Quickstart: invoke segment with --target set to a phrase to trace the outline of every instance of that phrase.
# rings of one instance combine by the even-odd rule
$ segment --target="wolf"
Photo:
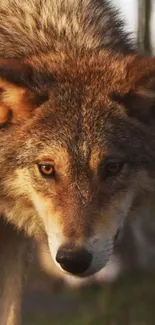
[[[0,179],[1,261],[1,325],[20,325],[20,303],[23,284],[29,259],[30,237],[47,241],[51,255],[61,270],[78,277],[86,277],[94,274],[106,265],[110,258],[126,218],[135,218],[145,211],[149,211],[154,198],[155,148],[154,108],[155,102],[155,59],[139,52],[132,39],[124,30],[123,24],[117,12],[107,0],[1,0],[0,7],[0,164],[1,168]]]

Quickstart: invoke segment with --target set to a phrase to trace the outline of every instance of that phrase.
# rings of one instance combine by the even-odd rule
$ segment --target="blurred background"
[[[48,248],[43,244],[35,243],[35,255],[31,269],[23,304],[23,325],[112,325],[155,325],[155,220],[150,220],[149,214],[132,221],[128,221],[124,230],[120,243],[116,248],[110,263],[95,276],[91,277],[88,281],[76,280],[69,276],[65,276],[56,267],[53,263],[49,254]],[[155,0],[111,0],[119,11],[126,24],[126,28],[138,44],[140,48],[151,54],[155,53],[155,17]]]

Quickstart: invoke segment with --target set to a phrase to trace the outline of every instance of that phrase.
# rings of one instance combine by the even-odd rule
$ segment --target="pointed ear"
[[[136,118],[141,121],[145,123],[155,123],[155,58],[146,57],[142,58],[137,56],[129,60],[125,67],[124,73],[125,79],[118,90],[113,92],[112,96],[113,100],[114,100],[124,105],[126,109],[129,116]]]
[[[33,69],[29,64],[22,62],[18,60],[12,60],[0,60],[0,124],[3,124],[7,122],[15,122],[24,119],[28,118],[32,114],[33,110],[41,105],[47,98],[47,93],[44,92],[40,92],[34,84],[34,74]]]

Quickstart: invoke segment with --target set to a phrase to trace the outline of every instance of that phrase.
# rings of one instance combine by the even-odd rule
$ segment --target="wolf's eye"
[[[55,173],[55,171],[53,165],[46,163],[42,164],[39,164],[38,167],[40,172],[43,176],[50,177],[54,177]]]
[[[118,173],[119,173],[122,168],[123,164],[121,161],[121,163],[119,162],[109,162],[106,167],[106,170],[108,174],[110,174],[114,175]]]
[[[110,161],[106,163],[102,169],[102,178],[105,179],[109,177],[115,176],[120,173],[124,165],[124,162],[122,161]]]

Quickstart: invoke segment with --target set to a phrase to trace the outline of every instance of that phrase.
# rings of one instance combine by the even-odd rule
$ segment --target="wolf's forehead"
[[[53,94],[51,89],[51,97],[49,101],[45,107],[41,108],[39,117],[38,121],[39,125],[43,125],[43,132],[46,131],[50,133],[55,136],[73,139],[74,137],[77,139],[86,139],[86,141],[90,141],[98,137],[99,135],[104,137],[104,134],[111,124],[111,118],[115,113],[115,107],[111,108],[111,104],[106,93],[104,97],[104,88],[100,89],[94,90],[89,87],[87,89],[80,87],[76,87],[68,85],[65,89],[59,89]]]
[[[60,150],[65,147],[66,152],[70,152],[75,156],[81,156],[84,158],[88,158],[92,152],[97,151],[105,151],[108,147],[110,145],[107,132],[107,127],[103,125],[103,121],[94,121],[92,116],[90,116],[90,121],[85,121],[81,118],[78,119],[78,116],[74,116],[73,119],[66,119],[66,116],[63,120],[59,115],[59,118],[54,117],[54,121],[51,117],[51,124],[50,122],[50,118],[48,118],[48,122],[44,121],[44,124],[41,120],[38,128],[38,124],[35,125],[36,129],[34,136],[37,142],[41,142],[41,147],[49,147],[49,150]]]
[[[46,145],[42,146],[42,151],[41,149],[37,158],[41,160],[48,159],[48,158],[54,161],[54,163],[58,166],[56,167],[62,169],[60,168],[66,169],[66,173],[71,168],[75,168],[75,169],[82,167],[86,168],[86,170],[90,169],[91,170],[96,170],[98,167],[102,159],[107,156],[107,152],[106,147],[102,148],[102,147],[95,146],[91,147],[88,143],[88,142],[84,140],[79,143],[72,145],[74,146],[68,145],[62,145],[61,142],[57,143],[57,142],[53,143],[53,146]],[[81,168],[80,170],[77,171],[81,171]]]

